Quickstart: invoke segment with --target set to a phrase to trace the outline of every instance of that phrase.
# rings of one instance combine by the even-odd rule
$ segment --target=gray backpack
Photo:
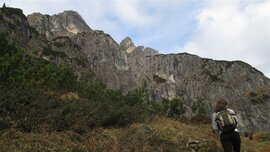
[[[218,127],[221,131],[223,133],[233,132],[236,127],[237,123],[236,120],[230,112],[230,111],[226,109],[221,111],[216,114],[216,118],[215,121],[217,122],[218,126]]]

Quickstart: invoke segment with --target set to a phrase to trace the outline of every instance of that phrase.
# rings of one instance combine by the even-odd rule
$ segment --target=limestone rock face
[[[14,38],[16,37],[21,45],[24,47],[25,47],[32,37],[32,34],[31,29],[27,21],[27,19],[23,14],[22,10],[18,9],[5,7],[6,8],[0,8],[0,21],[1,19],[0,26],[0,31],[7,33],[10,37]]]
[[[125,51],[121,49],[119,45],[112,39],[110,35],[106,34],[102,31],[90,31],[86,32],[80,33],[72,37],[73,41],[79,46],[80,46],[86,55],[88,59],[89,63],[89,68],[93,69],[96,75],[110,88],[128,90],[130,86],[135,87],[134,82],[131,77],[130,68],[128,65],[128,61],[127,56]]]
[[[74,11],[65,11],[62,13],[60,13],[56,15],[48,16],[50,15],[45,15],[38,13],[34,13],[30,15],[27,16],[29,24],[33,27],[39,32],[46,35],[48,39],[49,38],[53,38],[59,36],[69,36],[69,37],[76,34],[80,32],[83,32],[91,30],[90,28],[78,13]]]
[[[120,42],[120,45],[121,49],[126,50],[127,53],[131,53],[135,48],[135,44],[134,46],[132,39],[131,41],[131,38],[128,37],[126,38]]]
[[[259,71],[244,62],[238,61],[218,61],[202,58],[198,56],[185,53],[164,55],[153,49],[140,46],[135,46],[130,38],[125,38],[119,45],[110,35],[98,30],[91,30],[76,12],[70,11],[51,16],[36,13],[28,16],[28,22],[21,10],[8,8],[8,9],[1,8],[0,13],[0,31],[8,34],[12,40],[29,50],[30,54],[58,64],[69,64],[73,66],[77,69],[92,70],[100,80],[110,88],[115,89],[120,89],[124,91],[134,90],[146,83],[148,88],[149,97],[153,102],[157,102],[163,98],[170,98],[181,97],[185,104],[186,108],[190,110],[193,103],[199,100],[203,101],[207,114],[210,118],[212,111],[212,105],[217,98],[226,98],[230,103],[229,107],[233,108],[237,113],[241,131],[270,129],[270,111],[270,79],[266,77]]]
[[[270,117],[270,113],[266,111],[270,106],[270,80],[257,70],[244,62],[238,61],[231,62],[225,61],[216,61],[214,60],[201,58],[195,55],[194,55],[184,53],[182,54],[158,55],[147,57],[146,63],[145,72],[148,77],[148,81],[150,96],[153,100],[158,100],[161,98],[173,98],[176,96],[182,97],[186,105],[190,108],[194,101],[201,100],[205,103],[208,115],[211,116],[213,102],[219,98],[224,98],[228,100],[230,104],[229,107],[235,109],[239,119],[239,123],[241,131],[248,129],[248,130],[270,128],[270,124],[267,122]],[[258,122],[262,125],[257,125]]]
[[[64,52],[67,57],[73,59],[79,60],[96,74],[98,78],[110,88],[117,89],[122,89],[127,91],[133,88],[137,87],[132,79],[130,75],[127,56],[126,52],[120,47],[118,43],[113,40],[110,35],[103,32],[99,30],[91,30],[85,22],[77,12],[71,11],[66,11],[52,16],[35,13],[28,16],[28,21],[32,27],[36,29],[40,34],[45,34],[50,41],[50,45],[53,50],[59,52]],[[51,56],[46,56],[46,59],[52,60],[57,63],[63,62],[59,59],[60,58],[56,59]],[[71,60],[67,62],[72,63]]]
[[[55,39],[48,40],[44,34],[37,31],[35,27],[30,26],[26,17],[20,9],[12,8],[9,7],[5,8],[0,8],[0,20],[1,18],[0,27],[0,32],[6,33],[10,39],[10,41],[16,42],[21,47],[25,48],[27,52],[26,53],[33,56],[42,58],[49,61],[59,64],[72,64],[77,67],[82,63],[86,66],[88,62],[85,54],[81,50],[81,48],[74,43],[72,41],[69,37],[59,36],[55,36]]]

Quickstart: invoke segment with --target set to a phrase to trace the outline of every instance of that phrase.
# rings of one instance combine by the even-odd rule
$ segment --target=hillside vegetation
[[[192,110],[195,115],[192,119],[188,119],[183,116],[186,110],[180,97],[170,100],[165,99],[159,102],[154,103],[149,101],[147,92],[144,86],[126,94],[119,90],[115,90],[107,89],[105,85],[101,83],[91,71],[86,71],[81,73],[80,77],[76,75],[73,69],[67,65],[57,65],[42,59],[27,55],[25,50],[14,43],[9,42],[6,34],[0,33],[0,95],[0,151],[193,151],[211,151],[215,152],[221,150],[217,137],[212,134],[209,122],[204,116],[204,105],[199,101],[194,102]],[[269,133],[260,133],[255,135],[254,142],[243,140],[246,151],[254,151],[267,150],[267,143],[269,143]],[[257,146],[261,148],[255,148],[250,145]]]

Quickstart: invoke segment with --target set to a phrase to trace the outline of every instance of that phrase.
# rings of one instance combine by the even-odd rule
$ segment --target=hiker
[[[224,150],[224,152],[240,152],[240,150],[241,140],[239,135],[239,131],[237,127],[237,120],[235,112],[231,109],[227,108],[227,106],[228,102],[224,99],[218,99],[214,108],[213,118],[212,121],[212,125],[214,133],[218,133],[220,137],[220,140]]]

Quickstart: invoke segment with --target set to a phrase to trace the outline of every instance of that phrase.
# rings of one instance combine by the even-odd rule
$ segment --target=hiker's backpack
[[[216,114],[216,121],[218,126],[222,133],[224,133],[233,132],[236,127],[237,123],[236,120],[228,109],[226,109],[221,111]]]

